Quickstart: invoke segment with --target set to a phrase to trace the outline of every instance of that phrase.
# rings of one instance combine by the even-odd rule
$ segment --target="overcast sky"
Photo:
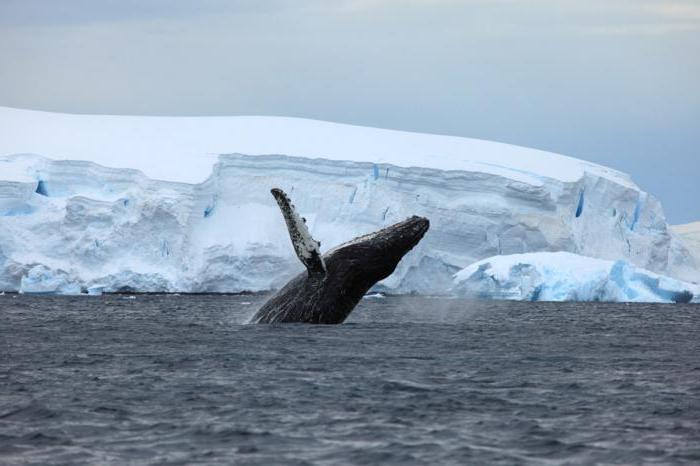
[[[700,0],[59,0],[0,0],[0,105],[66,112],[177,115],[287,115],[390,128],[483,138],[549,150],[612,166],[630,173],[640,186],[660,198],[672,224],[700,219]]]

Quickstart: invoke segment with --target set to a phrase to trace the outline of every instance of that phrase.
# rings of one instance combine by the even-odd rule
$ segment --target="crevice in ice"
[[[349,203],[352,204],[354,203],[355,197],[357,193],[357,187],[355,187],[352,192],[349,199]]]
[[[580,194],[578,204],[576,209],[575,216],[576,218],[580,217],[583,211],[584,207],[584,203],[585,199],[584,194],[585,190],[582,190]]]
[[[35,192],[36,193],[40,195],[48,197],[49,195],[47,189],[46,184],[43,180],[39,180],[36,187]]]
[[[210,217],[213,213],[216,206],[216,199],[217,198],[213,197],[211,203],[206,206],[203,213],[203,217],[206,218]]]
[[[634,209],[632,221],[630,225],[630,231],[634,231],[641,216],[641,213],[644,206],[644,197],[642,193],[639,194],[637,202],[635,205],[635,209]]]

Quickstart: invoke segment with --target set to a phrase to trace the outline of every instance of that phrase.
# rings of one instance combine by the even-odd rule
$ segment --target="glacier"
[[[668,229],[660,203],[621,172],[569,157],[511,145],[473,139],[402,132],[283,117],[150,117],[58,114],[0,107],[0,290],[49,293],[136,291],[143,292],[223,292],[264,291],[277,288],[302,268],[292,250],[281,215],[269,191],[273,186],[286,190],[324,250],[415,214],[430,218],[431,229],[419,246],[403,259],[394,274],[376,286],[374,291],[392,293],[452,294],[453,275],[473,263],[497,255],[561,251],[608,260],[620,260],[649,271],[687,281],[700,281],[697,261],[677,235]]]
[[[623,260],[611,261],[582,256],[566,252],[544,252],[497,256],[479,261],[455,274],[453,291],[456,296],[474,299],[500,299],[530,301],[594,301],[675,303],[700,302],[700,285],[683,282],[636,267]]]

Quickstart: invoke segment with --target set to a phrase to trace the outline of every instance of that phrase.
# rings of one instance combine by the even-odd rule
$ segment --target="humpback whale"
[[[304,219],[297,212],[286,194],[281,189],[271,189],[272,193],[282,212],[294,250],[306,269],[290,281],[264,304],[251,319],[251,323],[267,323],[290,322],[321,324],[338,324],[344,321],[359,301],[372,286],[392,273],[403,256],[419,242],[429,228],[429,219],[415,216],[367,235],[361,236],[338,246],[322,255],[320,251],[320,243],[312,238]]]

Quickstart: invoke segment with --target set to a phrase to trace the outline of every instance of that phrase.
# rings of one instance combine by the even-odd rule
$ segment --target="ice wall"
[[[441,169],[391,164],[278,155],[221,155],[205,181],[194,184],[151,179],[137,170],[108,168],[86,161],[53,160],[35,155],[0,156],[0,290],[55,292],[95,289],[148,291],[217,292],[258,291],[277,287],[303,268],[294,255],[284,223],[269,189],[278,186],[289,194],[324,251],[359,234],[367,233],[415,214],[428,217],[432,227],[422,242],[400,263],[396,272],[377,287],[388,292],[449,293],[454,273],[476,261],[495,255],[542,251],[564,251],[611,260],[624,259],[645,269],[689,280],[695,271],[689,252],[669,234],[659,201],[643,192],[621,174],[583,163],[562,177],[544,176],[542,172],[468,164],[462,169]]]

